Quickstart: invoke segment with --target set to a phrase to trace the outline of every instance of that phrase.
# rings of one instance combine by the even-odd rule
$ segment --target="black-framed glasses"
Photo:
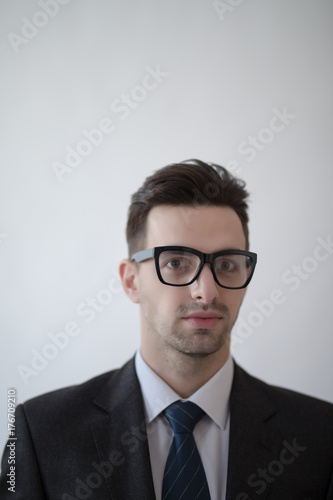
[[[206,263],[210,264],[211,270],[216,283],[223,288],[232,289],[241,289],[246,287],[251,281],[255,268],[257,260],[257,254],[252,252],[232,249],[223,250],[209,254],[204,253],[192,248],[181,246],[161,246],[137,252],[132,256],[131,260],[139,263],[149,259],[153,258],[155,262],[155,267],[159,280],[164,284],[172,286],[186,286],[192,284],[199,276],[203,268]]]

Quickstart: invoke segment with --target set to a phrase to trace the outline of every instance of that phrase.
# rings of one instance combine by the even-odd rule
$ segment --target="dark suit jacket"
[[[71,500],[75,499],[108,500],[155,500],[154,495],[142,397],[132,359],[123,368],[101,375],[81,385],[60,390],[35,398],[17,407],[15,456],[16,494],[8,491],[8,458],[11,448],[5,447],[2,465],[3,470],[0,482],[0,498],[20,500]],[[227,485],[227,500],[261,499],[282,500],[333,499],[333,405],[283,389],[270,386],[252,377],[236,365],[230,400],[230,438]]]

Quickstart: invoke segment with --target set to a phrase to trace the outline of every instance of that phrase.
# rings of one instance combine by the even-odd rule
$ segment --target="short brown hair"
[[[247,203],[248,193],[245,189],[245,182],[235,177],[222,166],[194,159],[169,165],[158,170],[152,175],[147,178],[139,190],[132,195],[128,216],[126,233],[129,253],[130,258],[135,252],[143,249],[146,233],[146,223],[149,212],[154,207],[159,205],[190,206],[194,207],[211,205],[216,206],[228,206],[235,210],[241,221],[246,240],[246,249],[249,250],[249,241]]]

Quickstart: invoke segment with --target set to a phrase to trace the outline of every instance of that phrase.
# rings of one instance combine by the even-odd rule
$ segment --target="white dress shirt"
[[[218,372],[191,396],[186,400],[194,402],[207,413],[199,422],[193,432],[194,438],[205,470],[210,492],[211,500],[225,500],[228,459],[229,437],[229,399],[233,376],[233,362],[231,356]],[[162,380],[145,362],[138,350],[135,359],[135,365],[143,396],[147,428],[148,442],[156,500],[161,500],[162,485],[164,470],[173,437],[173,432],[171,426],[162,412],[168,406],[178,400],[185,401]]]

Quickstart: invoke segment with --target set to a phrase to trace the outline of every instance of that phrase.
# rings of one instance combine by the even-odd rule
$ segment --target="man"
[[[122,368],[100,376],[81,385],[53,392],[29,401],[16,409],[16,494],[8,493],[10,443],[5,449],[0,487],[1,498],[32,499],[63,499],[165,500],[180,499],[243,500],[247,499],[296,500],[333,498],[333,406],[322,401],[268,385],[248,375],[230,358],[230,335],[256,264],[256,254],[249,251],[247,196],[244,184],[221,167],[195,160],[165,167],[148,178],[132,199],[127,226],[129,257],[120,264],[120,274],[125,292],[140,307],[141,337],[140,352]]]

